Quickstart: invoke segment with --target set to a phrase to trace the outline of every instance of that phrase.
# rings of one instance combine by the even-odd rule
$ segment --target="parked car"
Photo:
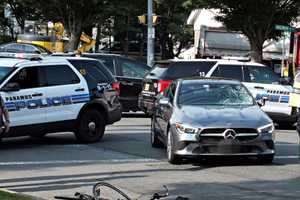
[[[122,110],[126,112],[129,111],[139,111],[140,109],[138,105],[138,97],[142,90],[142,81],[144,77],[152,68],[142,62],[122,56],[118,55],[111,54],[89,53],[85,53],[81,56],[97,59],[103,62],[104,64],[112,73],[120,83],[120,101],[122,105]]]
[[[74,132],[77,139],[81,142],[87,143],[100,141],[103,136],[106,125],[111,124],[121,119],[121,106],[118,97],[117,91],[111,87],[110,80],[114,80],[114,77],[109,73],[105,75],[112,76],[104,80],[95,80],[91,78],[98,74],[90,74],[89,68],[82,72],[65,59],[47,57],[49,58],[36,58],[22,59],[0,58],[0,93],[9,112],[11,121],[11,130],[6,134],[2,134],[1,137],[12,137],[28,135],[35,137],[40,137],[48,133],[68,131]],[[83,61],[89,60],[84,57]]]
[[[22,43],[10,42],[12,43],[8,43],[0,45],[0,52],[20,53],[40,54],[46,54],[48,55],[53,53],[44,47],[36,44]]]
[[[120,91],[120,84],[112,74],[106,67],[103,63],[98,60],[89,58],[79,57],[63,57],[67,60],[84,76],[88,83],[90,88],[96,88],[100,85],[106,84],[110,84],[107,86],[111,87],[116,90],[119,95]]]
[[[167,157],[170,163],[177,164],[183,161],[181,159],[202,156],[220,156],[224,155],[237,156],[254,156],[264,163],[268,163],[272,162],[275,152],[274,147],[274,126],[272,121],[260,108],[244,85],[238,81],[217,79],[186,78],[177,80],[171,83],[156,102],[151,124],[151,142],[153,147],[159,147],[163,145],[167,147]]]
[[[158,63],[155,68],[148,73],[144,79],[143,90],[139,98],[139,106],[146,112],[151,114],[157,94],[163,92],[174,79],[191,76],[218,77],[228,78],[238,80],[242,82],[256,99],[268,98],[269,100],[262,108],[276,123],[282,126],[290,127],[294,125],[296,121],[296,112],[289,105],[289,93],[293,90],[292,86],[287,84],[285,80],[276,75],[270,68],[261,64],[250,62],[243,62],[232,60],[200,60],[184,61],[178,61],[174,60]]]

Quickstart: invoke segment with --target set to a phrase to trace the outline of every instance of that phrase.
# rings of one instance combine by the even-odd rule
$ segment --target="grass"
[[[33,199],[27,196],[23,196],[18,194],[13,194],[3,191],[0,190],[0,200],[33,200]]]

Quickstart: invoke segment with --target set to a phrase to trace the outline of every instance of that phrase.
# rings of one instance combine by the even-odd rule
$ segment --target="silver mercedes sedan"
[[[153,147],[167,146],[167,157],[170,163],[175,164],[181,163],[183,159],[200,156],[221,156],[225,155],[236,156],[256,156],[260,162],[267,163],[272,163],[275,154],[274,143],[274,126],[272,120],[265,114],[246,88],[238,81],[232,80],[216,79],[188,78],[174,81],[157,100],[151,124],[151,143]]]

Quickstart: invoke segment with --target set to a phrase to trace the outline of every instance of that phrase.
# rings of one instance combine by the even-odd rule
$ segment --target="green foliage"
[[[36,8],[35,7],[36,5],[34,0],[4,0],[3,3],[3,5],[7,4],[10,6],[11,10],[17,21],[22,30],[24,30],[25,22],[25,20],[39,20],[40,14]]]
[[[2,191],[0,191],[0,199],[3,200],[33,200],[33,199],[27,196],[22,196],[17,194],[13,194]]]
[[[173,57],[178,55],[183,47],[187,45],[191,41],[193,40],[193,32],[191,28],[186,25],[187,19],[192,9],[201,7],[203,6],[203,2],[199,0],[198,1],[192,0],[156,0],[156,12],[160,15],[161,19],[161,23],[157,26],[157,30],[159,34],[159,43],[161,44],[162,56],[163,59],[173,58]],[[174,49],[176,45],[177,49],[176,55],[174,55]]]
[[[10,36],[4,35],[0,35],[0,44],[5,43],[6,43],[14,41],[14,39]]]
[[[250,42],[253,51],[255,55],[254,60],[261,61],[262,47],[263,43],[268,39],[277,39],[281,36],[280,32],[275,30],[274,28],[276,24],[286,25],[290,25],[291,23],[299,14],[300,0],[207,0],[207,8],[215,8],[220,10],[220,14],[217,16],[217,20],[223,22],[226,27],[230,30],[235,31],[240,31],[247,36]]]

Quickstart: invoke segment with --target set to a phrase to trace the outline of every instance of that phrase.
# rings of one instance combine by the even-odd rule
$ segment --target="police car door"
[[[279,77],[269,68],[264,66],[244,65],[244,74],[245,80],[244,84],[250,91],[256,100],[258,100],[266,96],[268,99],[265,106],[262,107],[263,110],[268,113],[277,113],[281,114],[290,115],[291,113],[291,108],[288,104],[289,100],[289,93],[292,88],[287,85],[279,85]]]
[[[43,123],[45,119],[45,111],[43,101],[45,98],[45,93],[44,89],[40,83],[39,77],[39,67],[33,67],[27,67],[18,69],[7,81],[3,83],[3,87],[1,89],[1,95],[9,112],[11,121],[11,126],[19,126],[36,124]]]
[[[76,119],[79,112],[83,105],[90,99],[89,94],[86,83],[81,76],[78,76],[77,71],[75,74],[74,70],[67,65],[51,65],[42,67],[43,73],[43,77],[45,77],[45,85],[47,85],[46,92],[46,96],[48,104],[46,111],[46,122],[58,122],[72,120]]]

